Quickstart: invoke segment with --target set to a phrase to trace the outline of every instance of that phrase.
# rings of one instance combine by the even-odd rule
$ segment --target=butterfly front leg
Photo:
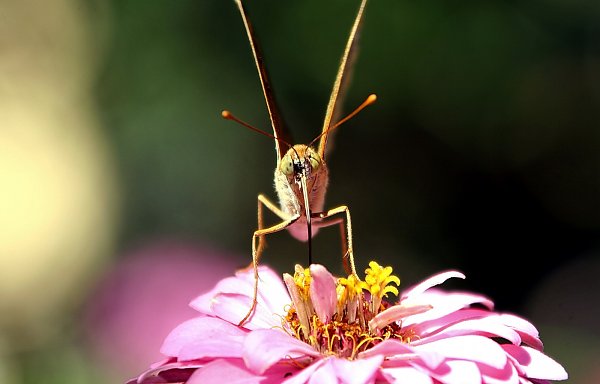
[[[265,236],[274,233],[284,230],[298,220],[300,215],[288,216],[265,196],[261,194],[258,197],[258,210],[257,214],[258,222],[258,229],[253,233],[252,242],[252,255],[253,259],[251,265],[253,269],[255,281],[254,285],[252,305],[245,317],[238,323],[239,327],[245,324],[254,311],[257,305],[258,285],[259,278],[258,271],[258,264],[263,250],[265,246]],[[267,228],[263,228],[263,206],[267,207],[272,212],[283,220],[279,223]]]
[[[289,215],[286,215],[277,205],[272,202],[263,194],[259,194],[257,199],[258,203],[257,215],[258,223],[258,231],[262,230],[264,226],[263,221],[263,206],[267,207],[268,209],[284,221],[289,219]],[[264,235],[259,237],[257,251],[257,262],[260,258],[260,256],[266,245],[266,241]]]
[[[326,227],[338,224],[340,225],[340,229],[343,245],[343,264],[346,272],[353,275],[358,278],[355,265],[353,253],[352,232],[352,228],[350,212],[347,206],[343,205],[326,211],[312,214],[311,217],[323,220],[316,224],[320,227]],[[332,219],[333,220],[326,220],[338,214],[344,214],[345,216]]]

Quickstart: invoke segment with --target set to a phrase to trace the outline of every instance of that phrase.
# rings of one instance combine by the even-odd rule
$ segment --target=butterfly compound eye
[[[289,176],[289,175],[293,174],[294,170],[294,165],[292,160],[290,156],[286,154],[281,160],[280,169],[285,175]]]
[[[316,170],[320,165],[321,164],[321,160],[318,154],[314,153],[310,155],[308,159],[312,168],[312,170]]]

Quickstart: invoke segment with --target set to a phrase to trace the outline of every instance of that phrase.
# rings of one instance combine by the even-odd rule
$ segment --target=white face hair
[[[301,143],[290,148],[282,158],[275,171],[275,188],[278,195],[282,211],[291,216],[300,216],[299,220],[288,228],[292,236],[302,241],[307,241],[306,217],[306,207],[312,212],[319,212],[323,210],[328,181],[328,168],[316,150]],[[313,235],[317,232],[315,227]]]

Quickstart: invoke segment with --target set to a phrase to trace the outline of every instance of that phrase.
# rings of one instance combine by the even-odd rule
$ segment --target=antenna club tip
[[[229,119],[231,118],[231,114],[228,110],[224,110],[221,112],[221,116],[225,119]]]
[[[372,103],[376,101],[377,100],[377,96],[376,94],[372,94],[370,95],[369,95],[367,99],[368,103]]]

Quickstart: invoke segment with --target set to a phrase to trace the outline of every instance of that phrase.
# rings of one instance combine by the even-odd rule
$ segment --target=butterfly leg
[[[339,217],[334,219],[326,220],[320,220],[322,213],[315,213],[311,215],[313,219],[319,219],[315,221],[315,227],[320,228],[324,228],[333,226],[337,224],[339,226],[341,245],[342,252],[343,258],[343,267],[347,274],[352,274],[351,269],[347,259],[348,253],[348,247],[345,224],[343,218]]]
[[[332,220],[319,223],[319,227],[324,227],[333,225],[339,223],[344,244],[344,248],[343,261],[346,271],[358,277],[356,270],[353,253],[352,232],[351,218],[349,208],[346,206],[341,206],[313,215],[322,220],[325,220],[335,215],[341,214],[345,214],[345,218],[337,218]]]
[[[289,219],[288,215],[281,211],[278,206],[269,200],[265,195],[259,194],[258,197],[258,209],[257,213],[258,223],[258,230],[262,230],[264,228],[263,215],[263,206],[267,207],[268,209],[276,215],[282,220]],[[266,241],[264,235],[259,237],[257,251],[257,262],[258,262],[263,251],[266,246]],[[249,267],[253,265],[250,263]]]
[[[258,229],[253,233],[252,242],[252,254],[253,258],[251,266],[253,267],[255,281],[254,285],[252,305],[245,317],[237,324],[241,326],[247,321],[254,311],[257,305],[258,285],[259,278],[258,271],[258,263],[265,244],[264,236],[284,230],[298,219],[299,215],[290,217],[283,212],[263,195],[258,195]],[[262,215],[263,211],[263,205],[280,217],[284,221],[267,228],[263,228],[263,219]]]
[[[259,194],[257,198],[257,220],[258,230],[262,230],[264,228],[263,207],[266,207],[272,212],[276,215],[282,220],[290,218],[263,194]],[[258,246],[256,252],[256,258],[258,263],[263,252],[266,247],[266,241],[264,236],[260,236],[258,240]],[[243,268],[242,271],[246,271],[252,269],[254,263],[250,262],[247,267]]]

